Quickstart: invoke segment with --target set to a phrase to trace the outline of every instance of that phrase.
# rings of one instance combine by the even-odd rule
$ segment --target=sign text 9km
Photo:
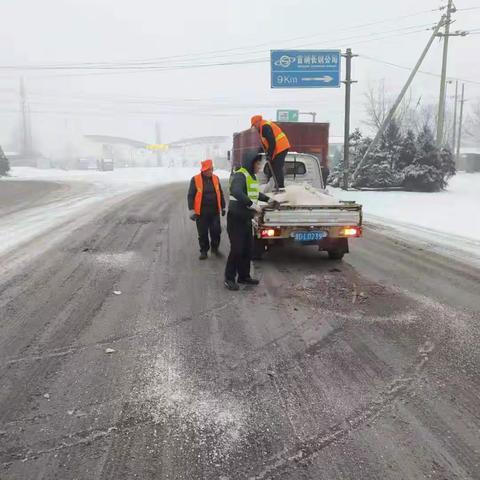
[[[340,87],[341,50],[271,50],[271,88],[336,88]]]

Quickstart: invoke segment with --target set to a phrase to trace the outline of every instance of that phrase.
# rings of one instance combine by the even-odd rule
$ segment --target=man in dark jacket
[[[219,179],[213,172],[213,164],[212,160],[206,160],[201,162],[201,172],[192,178],[190,184],[187,199],[190,212],[190,218],[196,222],[198,237],[200,248],[200,259],[203,260],[207,258],[207,253],[210,248],[214,254],[219,255],[219,248],[221,233],[220,214],[225,215],[225,201]]]
[[[256,214],[261,213],[262,210],[257,201],[269,202],[273,207],[279,203],[259,191],[259,185],[256,177],[261,165],[261,155],[255,155],[245,159],[241,168],[235,172],[231,180],[229,208],[227,218],[227,231],[229,236],[231,247],[225,270],[225,286],[230,290],[239,290],[238,283],[250,285],[256,285],[260,282],[250,276],[250,266],[252,255],[253,243],[252,220]]]

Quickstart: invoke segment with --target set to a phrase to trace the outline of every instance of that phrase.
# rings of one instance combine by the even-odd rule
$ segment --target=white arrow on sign
[[[334,80],[334,78],[330,76],[326,75],[327,76],[319,77],[303,77],[302,80],[307,81],[321,81],[327,83],[329,83]]]

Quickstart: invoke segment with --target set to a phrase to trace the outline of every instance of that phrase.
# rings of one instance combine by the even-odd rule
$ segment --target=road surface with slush
[[[75,227],[55,245],[41,239],[19,246],[13,258],[30,249],[29,261],[8,268],[10,255],[1,258],[6,273],[0,277],[0,472],[1,480],[34,479],[188,479],[323,479],[327,480],[480,479],[480,294],[480,272],[475,268],[384,235],[379,227],[367,227],[364,238],[352,242],[351,253],[341,262],[331,261],[312,247],[290,247],[271,251],[253,267],[262,284],[231,293],[223,287],[224,257],[199,262],[195,227],[186,214],[186,184],[174,184],[136,194]],[[225,231],[221,250],[229,251]]]

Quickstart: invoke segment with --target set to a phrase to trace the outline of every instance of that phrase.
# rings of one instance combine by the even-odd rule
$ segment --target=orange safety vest
[[[263,127],[268,124],[272,129],[276,144],[273,154],[274,158],[280,153],[290,148],[290,144],[288,139],[285,133],[281,129],[278,125],[273,122],[263,120],[261,124],[260,133],[262,143],[264,147],[265,151],[268,151],[269,145],[267,139],[263,137]]]
[[[200,215],[201,211],[201,207],[203,195],[203,178],[201,173],[194,177],[195,184],[196,188],[196,193],[194,201],[194,210],[195,214]],[[218,176],[212,174],[212,180],[216,194],[218,206],[218,212],[220,213],[222,210],[220,185]]]

